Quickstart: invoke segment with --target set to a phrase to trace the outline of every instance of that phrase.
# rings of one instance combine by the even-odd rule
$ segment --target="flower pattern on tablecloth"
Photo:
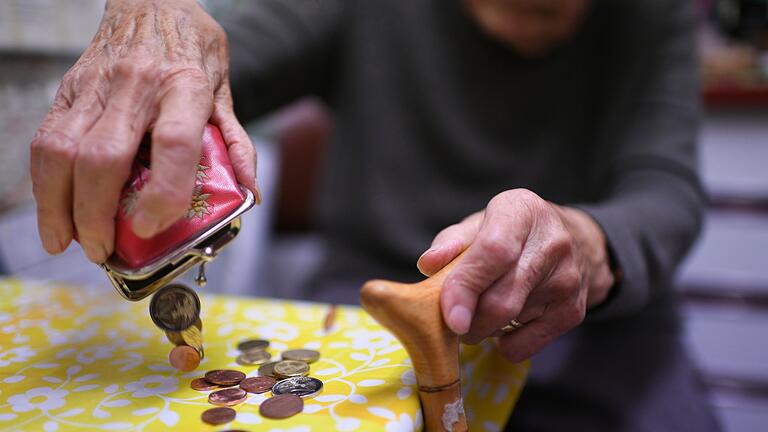
[[[148,302],[130,303],[118,298],[107,286],[87,288],[57,285],[50,283],[0,279],[0,431],[129,430],[215,430],[200,423],[200,414],[209,407],[206,394],[189,389],[189,382],[210,369],[235,368],[255,377],[258,367],[243,367],[234,362],[238,340],[252,336],[271,340],[270,352],[276,357],[282,350],[293,348],[319,349],[322,358],[311,366],[311,374],[324,381],[323,393],[307,401],[303,413],[283,421],[261,418],[257,408],[269,395],[250,395],[245,403],[237,407],[237,419],[221,429],[304,431],[401,431],[422,430],[423,423],[412,366],[399,342],[359,308],[338,307],[336,323],[328,334],[321,328],[327,305],[201,295],[206,357],[197,371],[183,374],[169,367],[166,356],[172,347],[152,324],[147,312]],[[512,365],[503,361],[490,344],[463,348],[463,391],[472,430],[498,430],[512,408],[525,379],[527,365]]]

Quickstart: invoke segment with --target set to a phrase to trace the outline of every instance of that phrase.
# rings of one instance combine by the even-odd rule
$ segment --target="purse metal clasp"
[[[121,296],[130,301],[137,301],[146,297],[174,280],[199,264],[200,269],[195,281],[202,286],[206,281],[204,270],[205,264],[216,258],[221,250],[231,242],[239,233],[241,226],[240,216],[254,206],[255,199],[251,191],[241,187],[245,197],[244,202],[228,216],[207,229],[198,236],[186,242],[162,257],[139,269],[129,269],[122,266],[118,261],[110,259],[101,265],[113,285]]]

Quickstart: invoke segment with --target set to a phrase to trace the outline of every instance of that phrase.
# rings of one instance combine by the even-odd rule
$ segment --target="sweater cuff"
[[[637,241],[637,236],[633,233],[632,216],[627,214],[628,210],[619,204],[610,203],[574,205],[572,207],[583,210],[595,220],[604,232],[607,242],[608,252],[612,259],[612,268],[617,269],[621,272],[623,277],[612,287],[606,300],[602,303],[588,310],[585,320],[592,321],[628,315],[638,311],[649,301],[648,275],[644,262],[642,251]]]

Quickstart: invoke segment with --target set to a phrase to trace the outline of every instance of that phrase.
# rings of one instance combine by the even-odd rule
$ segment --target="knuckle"
[[[509,300],[498,295],[491,295],[489,298],[485,306],[485,313],[491,318],[500,321],[505,321],[515,317],[516,308],[511,303]]]
[[[535,203],[537,204],[543,201],[536,193],[528,189],[522,188],[517,188],[509,191],[511,196],[516,200],[526,203]]]
[[[580,286],[582,277],[581,272],[576,264],[572,262],[572,263],[566,266],[562,271],[562,276],[563,284],[569,287],[577,288]]]
[[[491,230],[477,240],[478,245],[483,252],[488,255],[490,259],[503,259],[505,260],[512,255],[512,249],[509,241],[504,233],[498,230]]]
[[[74,160],[78,153],[78,148],[77,144],[73,138],[62,131],[54,129],[41,138],[35,139],[32,144],[32,151],[45,157],[63,161],[70,161]]]
[[[565,229],[557,229],[550,233],[547,239],[544,247],[545,251],[548,255],[554,255],[563,258],[567,258],[571,256],[572,252],[572,240],[570,235]]]
[[[179,121],[165,121],[155,127],[152,133],[152,141],[160,144],[170,151],[178,151],[185,152],[196,147],[195,137],[188,127]]]
[[[129,149],[120,143],[116,142],[112,139],[99,140],[100,146],[93,143],[86,143],[77,155],[77,165],[93,171],[108,171],[116,173],[123,173],[130,165],[132,159],[132,155]]]
[[[569,303],[566,307],[566,311],[564,323],[568,329],[575,327],[582,323],[585,317],[586,312],[585,308],[580,306],[582,305],[578,302]]]

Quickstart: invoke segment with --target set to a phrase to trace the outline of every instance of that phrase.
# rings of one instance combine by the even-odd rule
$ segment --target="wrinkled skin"
[[[488,337],[497,337],[498,346],[507,359],[516,362],[530,357],[556,338],[581,323],[588,307],[604,302],[615,279],[610,269],[604,235],[595,221],[583,211],[553,204],[524,189],[504,191],[492,199],[484,210],[473,214],[457,224],[447,227],[436,236],[431,247],[419,258],[418,267],[427,276],[434,274],[466,249],[465,253],[447,276],[441,294],[441,308],[446,324],[467,343],[475,344]],[[498,331],[514,318],[524,326],[507,334]]]
[[[153,175],[139,197],[133,229],[141,237],[150,237],[168,227],[182,216],[191,199],[196,164],[199,160],[203,127],[209,120],[221,129],[239,181],[258,195],[255,176],[255,153],[249,138],[234,115],[228,77],[228,52],[226,36],[221,27],[192,0],[134,0],[108,2],[100,27],[90,46],[64,77],[51,109],[33,139],[31,146],[31,170],[34,194],[37,202],[38,226],[43,246],[49,253],[56,254],[66,249],[76,233],[88,258],[95,263],[104,262],[114,249],[114,220],[122,187],[127,179],[140,141],[146,131],[151,130]]]
[[[64,78],[52,108],[32,142],[32,170],[40,233],[45,249],[52,254],[64,251],[76,232],[90,261],[103,262],[113,251],[114,221],[119,196],[144,131],[151,130],[153,175],[138,201],[133,230],[147,238],[169,226],[183,214],[192,193],[203,125],[209,120],[221,128],[239,181],[259,195],[255,177],[255,154],[248,137],[233,114],[228,77],[227,40],[222,30],[193,0],[126,0],[108,2],[103,22],[90,47]],[[467,250],[445,281],[440,301],[446,324],[469,344],[495,336],[501,350],[511,362],[528,358],[560,335],[581,323],[588,307],[604,302],[613,284],[604,234],[594,220],[582,211],[549,203],[530,191],[518,189],[501,192],[484,209],[441,231],[417,263],[424,275],[433,274]],[[571,34],[580,22],[590,0],[464,0],[468,11],[483,31],[525,55],[543,55]],[[524,326],[507,334],[498,331],[513,318]]]

